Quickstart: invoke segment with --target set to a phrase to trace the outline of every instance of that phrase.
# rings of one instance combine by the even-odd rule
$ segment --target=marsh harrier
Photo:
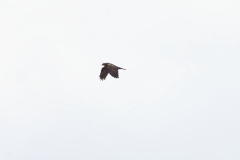
[[[99,76],[101,80],[105,80],[106,76],[107,78],[108,72],[112,77],[116,78],[119,78],[118,74],[118,70],[120,69],[127,70],[125,69],[124,69],[115,65],[114,65],[110,63],[103,63],[102,65],[104,66],[101,70],[100,76]]]

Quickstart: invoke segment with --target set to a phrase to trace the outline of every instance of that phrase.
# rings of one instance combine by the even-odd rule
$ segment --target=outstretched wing
[[[99,76],[101,80],[105,80],[106,76],[107,78],[108,73],[109,73],[107,68],[105,67],[104,66],[101,70],[100,76]]]
[[[118,68],[117,67],[113,65],[109,65],[108,67],[108,71],[112,77],[113,76],[115,78],[119,78],[118,75]]]

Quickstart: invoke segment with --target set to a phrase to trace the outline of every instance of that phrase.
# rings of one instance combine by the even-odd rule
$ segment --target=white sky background
[[[240,105],[239,96],[240,84],[239,64],[240,56],[240,2],[232,0],[184,0],[180,1],[166,0],[150,0],[146,1],[128,0],[116,1],[106,0],[66,1],[46,0],[36,1],[26,0],[18,1],[0,0],[0,109],[0,160],[64,160],[68,159],[75,160],[157,160],[161,159],[170,160],[213,160],[240,159]],[[106,81],[99,81],[99,73],[104,62],[110,62],[126,69],[126,71],[120,70],[120,79],[115,79],[108,75]]]

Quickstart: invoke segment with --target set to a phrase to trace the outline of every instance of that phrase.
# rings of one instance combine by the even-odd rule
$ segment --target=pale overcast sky
[[[0,126],[0,160],[161,160],[240,160],[240,154],[240,41],[240,0],[145,0],[80,0],[76,1],[44,0],[39,1],[25,0],[0,0]],[[109,76],[105,81],[100,81],[99,76],[102,65],[106,61],[127,69],[120,71],[119,80]]]

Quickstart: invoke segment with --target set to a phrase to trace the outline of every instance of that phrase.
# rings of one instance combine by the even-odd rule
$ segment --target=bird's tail
[[[119,69],[125,70],[127,69],[121,68]]]

